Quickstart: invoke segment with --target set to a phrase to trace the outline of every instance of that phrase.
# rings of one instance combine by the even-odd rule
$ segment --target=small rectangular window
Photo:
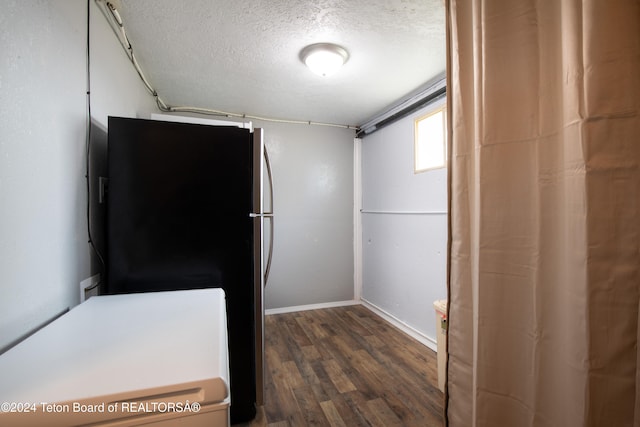
[[[444,106],[427,115],[419,118],[415,122],[415,156],[414,171],[417,173],[446,166],[446,111]]]

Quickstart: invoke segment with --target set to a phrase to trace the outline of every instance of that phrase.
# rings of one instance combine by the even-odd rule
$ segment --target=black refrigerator
[[[108,117],[107,257],[106,282],[102,294],[112,294],[220,287],[226,292],[228,319],[231,406],[230,415],[232,423],[248,421],[255,416],[257,402],[261,403],[263,382],[262,232],[262,131],[230,126],[215,126],[154,120]]]

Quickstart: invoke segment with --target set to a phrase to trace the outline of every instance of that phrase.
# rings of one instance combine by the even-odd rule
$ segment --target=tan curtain
[[[448,64],[450,124],[450,212],[449,307],[447,420],[449,426],[640,426],[639,296],[640,278],[640,1],[632,0],[447,0],[449,53]]]

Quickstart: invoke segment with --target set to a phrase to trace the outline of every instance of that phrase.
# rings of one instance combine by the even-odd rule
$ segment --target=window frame
[[[418,117],[414,120],[414,174],[425,172],[438,169],[446,168],[448,159],[447,140],[447,112],[446,103],[439,105],[425,114]],[[418,168],[418,158],[420,139],[419,125],[421,121],[440,113],[442,113],[442,149],[443,155],[442,162],[436,166],[432,166],[425,168]]]

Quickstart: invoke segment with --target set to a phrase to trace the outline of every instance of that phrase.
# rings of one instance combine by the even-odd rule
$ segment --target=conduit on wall
[[[418,90],[415,94],[411,95],[406,99],[384,112],[372,118],[362,125],[361,125],[357,135],[359,137],[370,134],[390,124],[395,122],[424,107],[446,96],[446,77],[443,75],[437,77],[434,82],[427,83],[423,88]]]
[[[159,94],[152,85],[145,75],[134,54],[133,47],[126,33],[124,22],[118,10],[120,6],[118,0],[95,0],[120,42],[139,76],[150,93],[155,98],[158,109],[163,112],[172,113],[178,112],[183,113],[191,113],[211,116],[231,118],[238,118],[280,123],[301,124],[335,127],[358,130],[358,126],[351,125],[306,121],[283,119],[230,112],[194,106],[173,106],[166,104]]]

